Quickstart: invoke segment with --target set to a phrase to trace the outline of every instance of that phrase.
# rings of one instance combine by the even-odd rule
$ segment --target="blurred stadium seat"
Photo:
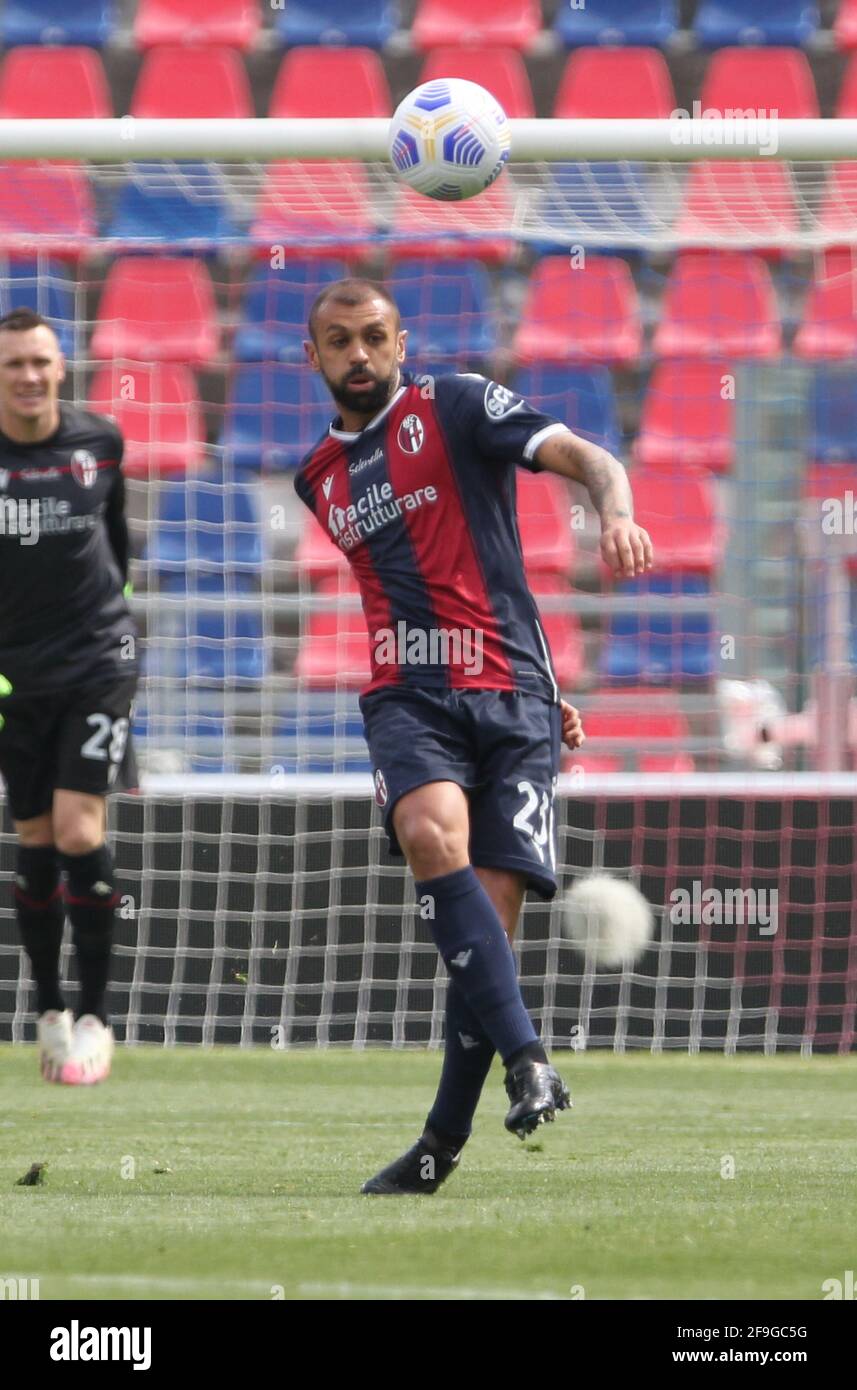
[[[749,7],[745,0],[701,0],[693,19],[692,32],[698,44],[711,49],[732,45],[761,45],[804,46],[812,40],[820,26],[819,6],[812,0],[753,0]]]
[[[717,517],[712,479],[704,470],[691,468],[685,464],[675,471],[636,467],[631,476],[635,500],[635,515],[639,525],[649,533],[655,553],[656,572],[658,577],[667,571],[693,572],[710,576],[720,563],[725,539],[724,527]]]
[[[330,398],[319,376],[304,364],[243,364],[237,368],[230,383],[220,446],[225,453],[225,469],[268,471],[295,467],[328,426],[331,418]]]
[[[570,496],[564,480],[548,472],[530,473],[523,469],[518,471],[516,482],[518,527],[526,571],[535,592],[544,575],[568,580],[574,561],[574,544],[570,521]]]
[[[93,119],[113,117],[112,100],[100,54],[88,47],[44,48],[27,46],[12,49],[4,58],[0,67],[0,119],[59,118]]]
[[[312,611],[305,622],[294,667],[294,675],[313,689],[341,688],[348,690],[359,689],[368,683],[370,672],[369,641],[365,619],[359,603],[354,607],[341,606],[321,611]],[[358,591],[348,573],[321,581],[316,592],[321,596],[335,597],[356,596]]]
[[[0,252],[32,257],[34,244],[48,249],[51,255],[76,260],[85,255],[96,232],[95,206],[90,183],[84,172],[74,167],[15,161],[0,165]]]
[[[443,78],[462,78],[480,85],[492,93],[510,119],[527,119],[535,116],[532,88],[525,64],[520,52],[512,48],[492,47],[447,46],[433,50],[427,54],[419,76],[420,83]]]
[[[554,105],[554,117],[563,119],[594,118],[612,119],[651,118],[667,119],[677,105],[670,72],[663,55],[656,49],[635,47],[624,49],[582,49],[570,54],[565,66]]]
[[[219,344],[219,331],[211,279],[203,263],[195,258],[141,257],[120,257],[112,264],[105,279],[91,344],[91,355],[98,359],[129,358],[141,361],[172,361],[203,366],[216,356]]]
[[[361,162],[305,161],[282,161],[269,166],[249,235],[263,257],[270,261],[273,247],[285,259],[315,257],[349,258],[358,259],[371,254],[378,231],[366,168]]]
[[[425,197],[414,189],[402,187],[395,202],[393,223],[387,233],[387,250],[391,259],[422,257],[453,259],[476,259],[495,264],[506,262],[516,254],[516,243],[511,228],[515,205],[515,200],[508,181],[500,179],[475,198],[463,203],[434,202],[427,211]]]
[[[539,611],[541,625],[549,647],[556,682],[561,688],[572,689],[579,683],[584,667],[584,644],[579,616],[575,612],[546,606],[541,600],[566,597],[570,595],[568,583],[560,577],[540,571],[527,571],[527,580]]]
[[[599,444],[613,453],[619,450],[621,437],[612,377],[608,368],[600,366],[585,368],[548,366],[537,363],[517,371],[512,384],[517,392],[543,412],[556,417],[576,433]]]
[[[159,515],[149,540],[147,555],[152,571],[173,591],[198,591],[202,582],[218,585],[251,581],[260,578],[264,556],[263,536],[253,489],[232,479],[227,486],[219,478],[170,483],[164,490]]]
[[[242,320],[237,329],[233,347],[233,358],[239,362],[266,361],[303,362],[305,358],[303,343],[307,336],[307,320],[312,303],[324,285],[344,277],[349,273],[346,263],[338,260],[289,261],[284,270],[259,269],[247,283],[243,303]]]
[[[542,18],[539,0],[469,0],[465,9],[458,0],[418,0],[410,38],[417,49],[426,50],[445,44],[465,43],[506,45],[526,50],[541,30]]]
[[[199,471],[205,461],[205,431],[196,382],[190,370],[180,363],[145,363],[119,360],[99,368],[88,391],[91,410],[114,416],[125,439],[124,472],[134,478]]]
[[[720,112],[730,109],[742,112],[748,109],[776,114],[780,120],[819,117],[818,102],[812,72],[804,52],[793,48],[720,49],[712,57],[704,79],[700,100],[703,109],[713,109]]]
[[[597,2],[575,7],[567,4],[559,4],[554,22],[554,30],[568,47],[595,45],[632,45],[665,46],[674,35],[678,26],[676,0],[597,0]]]
[[[258,35],[261,22],[259,0],[138,0],[134,22],[133,37],[138,48],[146,49],[161,45],[179,44],[222,45],[242,50],[250,49]]]
[[[683,195],[683,207],[676,226],[677,235],[683,238],[725,237],[745,241],[752,238],[756,250],[765,251],[764,237],[770,237],[770,249],[781,243],[783,236],[799,232],[800,220],[794,183],[788,164],[777,161],[716,161],[698,162],[690,169]]]
[[[852,368],[830,370],[819,367],[813,375],[810,399],[809,434],[807,442],[807,456],[810,461],[823,465],[847,463],[853,466],[857,463],[857,375]]]
[[[627,764],[638,771],[673,773],[694,771],[693,759],[679,748],[657,752],[658,742],[686,739],[690,733],[689,723],[672,691],[654,691],[646,686],[618,690],[609,687],[593,691],[588,698],[584,719],[587,740],[581,749],[564,754],[563,768],[578,767],[589,773],[621,772]],[[633,744],[611,753],[610,743],[621,739],[626,744],[633,740]]]
[[[246,69],[239,53],[229,47],[188,47],[175,44],[152,48],[145,54],[132,95],[129,114],[142,119],[241,118],[254,117],[253,101]]]
[[[723,361],[668,359],[655,364],[643,404],[640,428],[634,447],[635,459],[644,468],[665,468],[679,470],[684,467],[704,467],[716,472],[728,471],[732,466],[734,447],[734,375]]]
[[[76,327],[75,298],[76,284],[62,266],[43,257],[40,261],[10,260],[0,268],[0,317],[17,308],[32,308],[48,320],[58,337],[60,349],[67,358],[76,357]]]
[[[638,598],[638,612],[612,616],[601,661],[601,675],[617,682],[667,684],[710,679],[714,672],[714,631],[711,613],[699,608],[683,609],[681,599],[685,594],[700,598],[711,593],[710,579],[705,574],[675,572],[617,584],[617,592]],[[660,612],[646,611],[645,594],[667,596],[670,600],[668,609]],[[711,610],[715,611],[715,600],[712,593]]]
[[[385,70],[378,54],[369,48],[296,48],[285,55],[279,70],[270,102],[269,117],[319,118],[390,117],[393,108]]]
[[[415,358],[450,358],[460,361],[474,362],[489,356],[497,349],[498,339],[490,280],[484,267],[476,260],[447,261],[419,260],[399,261],[390,278],[389,287],[399,307],[403,325],[408,330],[408,353]]]
[[[837,249],[825,252],[815,268],[813,281],[804,309],[803,320],[794,339],[793,350],[798,357],[814,359],[848,359],[857,355],[857,270],[852,249]]]
[[[398,28],[400,20],[398,4],[393,0],[288,0],[286,7],[275,12],[274,21],[275,32],[286,46],[330,44],[383,48]]]
[[[835,114],[838,118],[851,119],[857,117],[857,53],[852,53],[849,58],[843,75],[836,104]]]
[[[761,257],[750,254],[719,252],[681,252],[673,265],[664,295],[660,319],[655,330],[653,348],[656,355],[666,357],[698,356],[703,357],[761,358],[777,356],[781,349],[781,331],[775,293],[769,270]]]
[[[149,244],[156,247],[208,251],[246,241],[229,204],[222,176],[214,165],[184,162],[131,165],[104,235],[118,245],[118,249],[135,249]]]
[[[66,0],[6,0],[0,19],[0,42],[6,47],[21,45],[80,45],[98,49],[108,42],[114,31],[115,16],[113,0],[75,0],[72,6]]]
[[[585,264],[569,272],[567,256],[549,256],[537,263],[531,278],[514,349],[519,361],[566,363],[587,361],[618,365],[631,363],[641,351],[642,332],[635,286],[627,263],[618,257],[586,256]]]
[[[836,43],[839,48],[845,50],[857,48],[857,0],[840,0],[834,23],[833,30]]]

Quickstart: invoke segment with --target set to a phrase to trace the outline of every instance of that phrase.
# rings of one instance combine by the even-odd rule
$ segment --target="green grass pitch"
[[[440,1058],[430,1053],[119,1049],[111,1081],[93,1089],[50,1087],[38,1078],[34,1047],[1,1048],[0,1062],[0,1277],[39,1278],[41,1299],[395,1299],[400,1298],[821,1299],[823,1281],[855,1268],[857,1058],[576,1054],[555,1057],[572,1088],[576,1108],[523,1145],[504,1132],[502,1071],[495,1065],[460,1169],[434,1198],[362,1198],[359,1183],[414,1141],[433,1093]],[[47,1163],[41,1186],[18,1186],[15,1182],[35,1162]]]

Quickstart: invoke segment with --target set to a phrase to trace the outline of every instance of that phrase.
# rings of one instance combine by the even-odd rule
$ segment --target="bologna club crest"
[[[94,455],[88,451],[79,449],[74,451],[71,457],[71,472],[74,479],[81,487],[88,489],[94,486],[98,476],[98,466]]]
[[[406,453],[415,454],[420,450],[424,441],[424,428],[421,420],[418,415],[412,413],[404,417],[399,427],[398,436],[398,442],[401,449]]]

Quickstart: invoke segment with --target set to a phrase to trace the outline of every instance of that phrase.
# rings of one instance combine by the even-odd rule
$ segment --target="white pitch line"
[[[395,1300],[425,1297],[439,1299],[537,1301],[567,1301],[566,1296],[555,1291],[539,1291],[491,1287],[472,1287],[452,1285],[435,1286],[423,1285],[388,1285],[344,1283],[301,1283],[296,1286],[299,1293],[324,1295],[331,1297],[348,1298],[373,1296]]]

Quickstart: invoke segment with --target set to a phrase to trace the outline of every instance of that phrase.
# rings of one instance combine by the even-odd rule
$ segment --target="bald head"
[[[313,341],[317,343],[320,319],[336,307],[355,308],[362,306],[373,300],[380,301],[393,316],[395,331],[400,329],[400,320],[398,307],[390,294],[383,285],[367,279],[352,277],[333,282],[322,289],[311,306],[308,321],[308,330]]]

